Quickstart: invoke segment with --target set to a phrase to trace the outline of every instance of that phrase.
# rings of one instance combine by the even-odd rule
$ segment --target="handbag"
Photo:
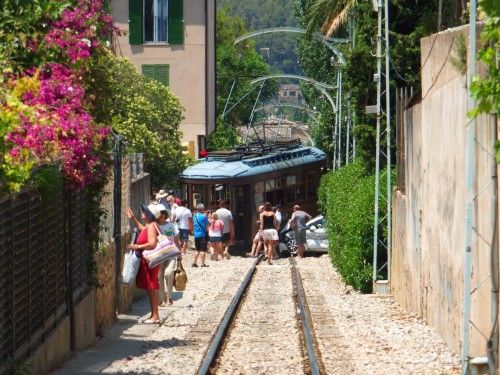
[[[158,233],[158,241],[157,245],[155,249],[143,251],[142,255],[147,263],[149,268],[153,268],[162,263],[166,261],[175,257],[178,257],[181,253],[175,244],[166,236],[161,233],[157,225],[154,225]]]
[[[173,285],[177,291],[184,291],[186,288],[187,282],[188,280],[187,275],[183,267],[182,262],[183,261],[179,260],[177,266],[177,268],[174,273],[174,281]]]
[[[135,281],[140,265],[140,259],[133,250],[131,250],[125,254],[124,258],[124,262],[122,272],[122,283],[126,284],[130,284]],[[137,233],[135,229],[132,239],[131,243],[135,243],[135,240]]]

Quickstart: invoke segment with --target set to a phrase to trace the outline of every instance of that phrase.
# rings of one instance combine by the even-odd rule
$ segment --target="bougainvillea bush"
[[[69,2],[57,0],[35,0],[31,2],[8,0],[4,6],[4,16],[0,22],[0,56],[3,60],[1,66],[0,119],[0,191],[17,191],[30,179],[33,168],[41,165],[57,163],[61,165],[61,171],[68,187],[74,189],[81,189],[104,180],[109,156],[106,150],[106,142],[110,129],[96,122],[92,114],[92,108],[86,94],[85,78],[89,73],[89,63],[93,55],[108,47],[107,39],[115,32],[111,16],[104,11],[103,0],[76,0]],[[11,42],[7,48],[2,42]]]

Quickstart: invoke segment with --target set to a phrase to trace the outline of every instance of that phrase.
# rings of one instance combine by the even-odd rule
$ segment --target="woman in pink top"
[[[209,222],[210,223],[208,227],[209,235],[209,239],[210,243],[214,250],[214,260],[219,260],[219,255],[222,259],[223,250],[222,241],[222,236],[224,228],[224,224],[222,220],[218,219],[218,216],[215,212],[210,215]]]

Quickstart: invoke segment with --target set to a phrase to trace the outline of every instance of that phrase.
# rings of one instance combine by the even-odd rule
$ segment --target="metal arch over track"
[[[271,79],[278,78],[286,78],[302,80],[306,82],[310,83],[316,86],[321,87],[325,89],[329,89],[333,90],[337,88],[336,87],[319,81],[314,80],[314,79],[299,75],[291,74],[273,74],[275,75],[262,76],[251,81],[252,85],[259,82],[264,81]]]
[[[273,28],[263,29],[248,33],[241,36],[235,40],[234,45],[244,40],[257,36],[265,34],[274,33],[297,33],[304,34],[306,33],[305,29],[292,27],[281,27],[277,28]],[[315,33],[311,35],[313,35],[316,39],[322,43],[334,53],[337,57],[339,61],[342,65],[345,65],[345,60],[342,54],[332,43],[346,43],[350,40],[341,38],[332,38],[326,37],[319,33]]]

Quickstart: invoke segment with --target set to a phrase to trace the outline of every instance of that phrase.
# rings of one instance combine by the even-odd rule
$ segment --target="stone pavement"
[[[71,359],[53,372],[58,375],[95,374],[104,372],[114,361],[125,361],[142,352],[142,348],[146,339],[157,329],[159,328],[159,324],[142,324],[139,322],[148,317],[150,312],[149,301],[147,295],[134,303],[131,309],[128,313],[118,315],[117,321],[113,326],[106,330],[102,338],[98,339],[93,346],[84,351],[75,353]],[[187,298],[182,298],[183,293],[179,292],[174,292],[174,306],[160,309],[160,315],[162,323],[174,311],[185,306],[190,302],[189,293],[185,293]]]

